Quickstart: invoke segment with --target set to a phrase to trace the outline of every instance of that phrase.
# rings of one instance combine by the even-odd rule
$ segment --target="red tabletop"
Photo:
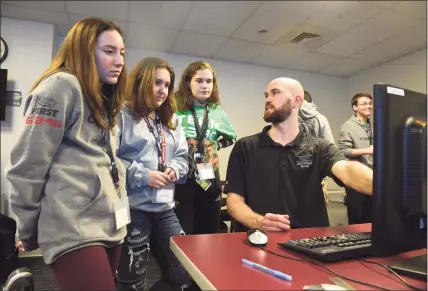
[[[320,267],[276,256],[246,243],[246,233],[242,233],[197,235],[176,236],[171,238],[171,248],[201,288],[205,288],[217,290],[302,290],[305,285],[316,284],[334,284],[328,279],[337,276]],[[354,279],[382,286],[391,290],[411,290],[392,274],[379,266],[363,263],[357,260],[349,260],[323,264],[335,271]],[[269,239],[266,249],[270,250],[283,255],[298,258],[308,258],[304,256],[278,247],[277,243],[306,237],[327,236],[343,233],[350,233],[371,231],[371,224],[357,225],[323,228],[298,229],[280,233],[268,232]],[[242,264],[241,258],[243,258],[293,276],[292,282],[282,280]],[[398,256],[386,258],[367,258],[365,259],[387,264],[400,257],[409,257],[426,253],[426,249],[403,253]],[[411,284],[423,289],[427,290],[427,283],[407,277],[403,277]],[[356,289],[371,290],[375,288],[345,280],[349,284]]]

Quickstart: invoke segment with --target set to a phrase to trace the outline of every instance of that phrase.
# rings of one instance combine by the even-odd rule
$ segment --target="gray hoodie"
[[[127,191],[131,209],[149,212],[160,212],[172,209],[176,203],[153,203],[152,200],[156,190],[148,185],[148,174],[150,170],[157,170],[159,153],[157,149],[156,141],[144,120],[136,122],[129,107],[125,105],[118,116],[119,137],[117,149],[118,149],[118,155],[127,169]],[[188,148],[183,129],[179,125],[175,130],[171,130],[163,126],[166,142],[166,155],[165,162],[166,166],[171,168],[175,171],[177,179],[176,184],[184,184],[187,178],[188,166],[187,160],[188,152]],[[156,128],[154,121],[150,118],[147,119],[153,128]]]
[[[341,149],[346,157],[352,160],[358,161],[370,167],[374,166],[373,165],[373,155],[371,154],[359,156],[356,157],[351,155],[351,151],[354,149],[358,149],[369,148],[372,143],[371,142],[373,138],[373,131],[369,132],[366,130],[363,124],[357,116],[353,116],[341,126],[341,131],[340,136],[338,142],[339,149]],[[370,124],[370,119],[368,119],[368,123]]]
[[[317,111],[317,108],[315,104],[307,102],[308,101],[304,100],[301,107],[299,111],[299,123],[307,128],[310,128],[309,131],[318,138],[323,138],[331,143],[335,143],[335,141],[328,121],[326,117]]]
[[[62,255],[76,249],[92,245],[113,246],[122,242],[126,234],[126,226],[116,230],[114,204],[118,199],[109,168],[110,160],[105,150],[105,139],[100,129],[94,122],[78,81],[74,75],[61,72],[47,77],[30,94],[25,103],[25,124],[16,144],[12,150],[9,164],[6,170],[6,176],[16,190],[11,195],[11,208],[18,220],[18,234],[27,252],[40,247],[45,263],[51,264]],[[126,196],[125,168],[116,156],[122,196]],[[116,153],[116,135],[113,131],[110,135],[110,142],[113,152]]]

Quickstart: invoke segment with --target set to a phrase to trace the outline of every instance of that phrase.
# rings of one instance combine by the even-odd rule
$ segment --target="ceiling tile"
[[[393,9],[403,13],[408,14],[412,16],[416,16],[425,19],[427,18],[427,2],[425,1],[401,1],[391,7]]]
[[[249,62],[254,59],[257,55],[261,53],[265,45],[258,43],[251,42],[238,40],[234,39],[229,39],[222,45],[218,51],[214,54],[214,58],[225,60],[228,60],[240,62]]]
[[[91,16],[72,14],[69,15],[70,22],[69,20],[70,25],[69,26],[69,30],[77,22],[90,17]],[[119,26],[126,38],[128,31],[128,23],[123,21],[119,21],[114,19],[110,19],[106,17],[105,19],[107,19],[111,21],[117,25],[118,26]]]
[[[212,57],[222,44],[226,41],[225,37],[201,34],[196,32],[182,31],[178,36],[176,40],[170,50],[171,53],[175,53],[179,54],[190,55],[201,57]]]
[[[338,32],[334,32],[323,28],[306,25],[299,25],[288,33],[274,44],[277,45],[287,45],[291,48],[301,49],[307,51],[311,51],[325,44],[330,41],[334,38],[340,34]],[[292,43],[291,41],[300,34],[305,32],[319,35],[319,37],[314,38],[306,39],[297,43]]]
[[[2,16],[32,21],[35,21],[49,23],[61,23],[68,24],[68,15],[64,12],[51,11],[36,9],[29,8],[25,7],[12,5],[8,5],[4,4],[2,7]]]
[[[20,6],[30,8],[40,9],[42,10],[53,11],[66,12],[65,7],[64,1],[18,1],[14,0],[16,1],[2,1],[2,3],[7,4]]]
[[[324,55],[323,54],[309,53],[308,53],[299,58],[294,61],[290,62],[286,67],[288,69],[304,71],[316,71],[323,67],[327,67],[326,66],[338,61],[342,58],[341,57]]]
[[[367,4],[355,1],[329,1],[328,4],[324,5],[320,10],[305,21],[305,24],[311,25],[316,27],[320,27],[339,32],[344,32],[362,22],[366,19],[382,11],[382,8],[377,7]]]
[[[415,51],[427,46],[426,37],[427,30],[425,24],[421,24],[407,29],[363,50],[352,55],[351,58],[372,62],[385,62]]]
[[[68,12],[75,14],[83,15],[87,15],[95,17],[101,17],[126,21],[128,20],[127,17],[128,1],[66,1],[66,5]]]
[[[265,1],[252,15],[233,35],[234,38],[271,44],[277,41],[283,36],[293,29],[316,11],[326,3],[325,1]],[[268,31],[268,33],[261,34],[257,31],[264,29]]]
[[[379,1],[358,1],[360,2],[369,4],[375,6],[385,8],[387,8],[391,6],[396,3],[398,2],[396,1],[386,1],[383,0]]]
[[[167,27],[179,29],[184,25],[190,14],[192,3],[191,1],[129,1],[129,14],[128,21],[141,23],[149,25]]]
[[[260,1],[212,1],[202,2],[198,1],[193,4],[194,6],[186,23],[181,29],[192,31],[222,36],[230,36],[256,8],[260,5]]]
[[[283,67],[298,58],[305,54],[305,52],[301,50],[292,49],[288,47],[283,45],[284,46],[266,46],[261,53],[252,60],[251,63],[259,65],[278,67]]]
[[[56,27],[59,35],[65,37],[71,28],[79,21],[91,17],[89,16],[73,14],[69,14],[69,21],[65,23],[65,22],[61,23],[57,23]],[[120,27],[125,37],[127,37],[128,29],[128,24],[127,22],[110,19],[113,22]]]
[[[355,27],[316,50],[318,52],[330,55],[336,55],[345,57],[357,52],[394,34],[409,27],[417,24],[420,20],[408,17],[392,10],[387,10]]]
[[[125,44],[130,47],[151,50],[168,51],[173,43],[177,35],[178,31],[174,29],[149,26],[141,24],[133,23],[129,23],[127,36],[125,40]]]
[[[317,71],[319,73],[337,76],[344,77],[348,77],[355,74],[368,69],[375,66],[376,64],[359,60],[356,60],[348,58],[344,58],[340,60]]]

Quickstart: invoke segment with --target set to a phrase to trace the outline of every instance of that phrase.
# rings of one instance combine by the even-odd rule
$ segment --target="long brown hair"
[[[150,112],[155,110],[159,112],[159,117],[163,125],[171,129],[175,129],[175,124],[172,123],[172,118],[176,110],[176,105],[175,101],[172,97],[174,89],[175,73],[172,67],[163,59],[154,57],[150,57],[140,60],[132,70],[127,80],[126,99],[126,103],[130,108],[135,120],[140,121],[144,116],[148,116]],[[153,89],[155,85],[155,75],[156,69],[166,69],[170,75],[170,83],[168,89],[168,94],[166,100],[158,109],[154,103]]]
[[[110,130],[117,124],[115,119],[123,104],[126,84],[126,67],[124,66],[116,84],[100,86],[100,81],[94,56],[95,46],[99,36],[104,32],[110,30],[116,30],[123,37],[121,29],[112,22],[104,19],[96,18],[87,18],[76,23],[71,29],[64,40],[63,44],[47,70],[42,75],[34,84],[31,91],[37,87],[45,78],[57,72],[67,72],[72,74],[78,79],[85,99],[89,107],[95,122],[102,130]],[[103,117],[105,112],[108,120],[108,125]],[[105,92],[109,95],[106,101]]]
[[[213,89],[211,95],[207,100],[207,103],[211,105],[219,105],[220,103],[219,91],[216,73],[209,63],[202,61],[198,61],[190,64],[184,71],[181,77],[178,90],[175,93],[175,98],[177,102],[179,112],[192,109],[193,103],[193,95],[191,91],[190,84],[192,77],[200,70],[207,69],[211,71],[213,75]]]

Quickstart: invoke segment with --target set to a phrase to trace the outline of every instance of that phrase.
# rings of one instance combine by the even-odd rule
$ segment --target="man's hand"
[[[168,181],[171,183],[175,182],[177,179],[175,171],[171,168],[170,167],[166,168],[164,173],[168,176]]]
[[[249,228],[258,228],[267,231],[284,231],[290,229],[290,221],[288,215],[284,215],[268,213],[263,216],[257,213],[253,212],[251,208],[247,205],[245,203],[244,197],[235,193],[229,192],[226,200],[228,213],[230,214],[233,219]]]
[[[169,179],[170,179],[168,175],[162,172],[158,171],[149,171],[148,176],[148,185],[153,188],[161,188],[165,187],[168,183]]]
[[[370,145],[369,149],[368,147],[367,150],[367,154],[373,154],[373,145]]]
[[[277,214],[267,213],[261,220],[259,223],[262,230],[269,231],[283,231],[290,230],[290,223],[289,216],[287,215],[283,215]]]

